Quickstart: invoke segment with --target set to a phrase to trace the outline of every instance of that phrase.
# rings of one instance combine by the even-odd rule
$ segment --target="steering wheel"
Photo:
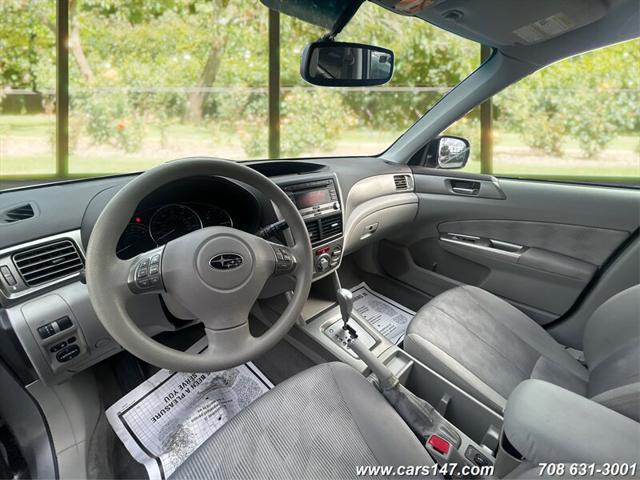
[[[175,371],[190,372],[211,372],[240,365],[271,349],[288,331],[299,316],[310,291],[312,272],[311,246],[305,224],[297,209],[283,191],[269,179],[251,168],[228,160],[199,157],[178,160],[163,164],[147,171],[125,185],[108,203],[99,217],[89,239],[86,256],[86,280],[91,301],[98,317],[109,334],[126,350],[150,364]],[[294,246],[282,246],[242,231],[220,226],[197,230],[129,260],[121,260],[115,254],[119,238],[141,200],[158,188],[172,181],[199,175],[204,176],[215,175],[237,180],[258,189],[274,203],[288,224],[294,241]],[[182,352],[162,345],[145,334],[130,317],[126,305],[132,296],[159,293],[169,295],[203,322],[209,347],[200,354]],[[248,320],[250,311],[267,280],[273,275],[292,275],[295,279],[295,289],[288,305],[278,320],[261,336],[255,337],[249,332]]]

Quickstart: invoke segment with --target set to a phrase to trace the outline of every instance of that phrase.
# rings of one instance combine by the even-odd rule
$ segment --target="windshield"
[[[281,14],[279,18],[279,33],[272,22],[270,43],[269,10],[256,0],[135,2],[80,0],[70,2],[68,69],[69,108],[56,117],[56,91],[55,2],[5,0],[0,7],[3,20],[0,30],[0,106],[0,176],[7,178],[56,178],[139,171],[178,157],[204,155],[240,160],[247,159],[377,155],[382,151],[479,64],[479,45],[442,31],[419,19],[401,16],[366,1],[338,40],[374,44],[394,50],[396,60],[395,73],[390,84],[372,88],[332,89],[307,85],[300,77],[300,56],[305,44],[322,36],[326,30]],[[281,84],[269,95],[269,73]],[[279,63],[273,56],[270,70],[270,53],[279,52]],[[59,83],[65,89],[64,77]]]

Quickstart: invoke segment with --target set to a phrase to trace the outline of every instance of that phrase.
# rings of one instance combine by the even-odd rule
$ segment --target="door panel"
[[[603,264],[638,226],[640,215],[640,196],[637,190],[567,184],[496,179],[485,175],[438,172],[435,176],[430,169],[416,168],[414,172],[416,190],[419,200],[419,212],[412,231],[391,238],[380,245],[380,263],[389,275],[433,296],[456,285],[465,284],[475,285],[503,297],[542,324],[550,323],[569,310]],[[450,189],[447,185],[464,184],[465,178],[482,186],[474,192]]]

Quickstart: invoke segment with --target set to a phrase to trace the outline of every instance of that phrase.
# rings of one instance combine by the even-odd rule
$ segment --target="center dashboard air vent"
[[[84,269],[84,263],[76,245],[72,240],[64,239],[42,245],[40,245],[15,253],[12,257],[13,263],[23,279],[26,285],[30,287],[53,281],[59,278],[67,276]]]
[[[406,191],[411,189],[412,188],[411,183],[411,176],[407,175],[394,175],[394,179],[395,187],[397,191]]]
[[[339,212],[338,214],[324,216],[318,219],[314,219],[305,221],[312,245],[316,245],[339,236],[342,234],[342,216]]]
[[[27,204],[16,205],[9,208],[1,212],[0,213],[0,223],[8,224],[13,223],[31,218],[35,216],[35,209],[31,203],[25,203]]]

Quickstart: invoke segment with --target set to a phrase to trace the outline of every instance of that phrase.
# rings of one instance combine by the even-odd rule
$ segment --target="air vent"
[[[410,177],[406,175],[394,175],[394,180],[395,186],[397,191],[408,190],[409,190],[409,183]]]
[[[309,235],[311,243],[313,244],[320,240],[320,228],[319,221],[317,220],[311,220],[313,221],[309,221],[305,222]]]
[[[334,215],[326,216],[320,219],[309,220],[305,222],[308,230],[311,243],[315,246],[325,241],[342,234],[342,218],[341,214],[336,214]]]
[[[320,222],[321,230],[321,236],[323,240],[325,240],[338,235],[342,233],[342,217],[340,213],[335,215],[329,216],[322,218]]]
[[[84,267],[83,261],[75,244],[70,240],[65,239],[47,244],[34,247],[20,252],[13,255],[12,259],[18,271],[26,284],[30,287],[46,283],[82,270]]]
[[[34,217],[35,213],[33,206],[28,203],[26,204],[20,205],[12,207],[4,211],[0,215],[0,223],[14,223],[19,221],[28,219]]]

